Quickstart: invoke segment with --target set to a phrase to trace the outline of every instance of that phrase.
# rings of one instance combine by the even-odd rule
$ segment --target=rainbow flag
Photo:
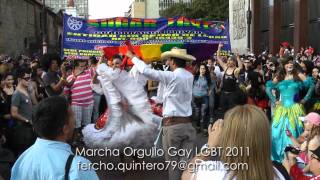
[[[133,46],[136,56],[142,59],[146,62],[159,61],[161,56],[161,53],[168,51],[170,51],[173,47],[184,48],[182,49],[187,49],[188,54],[190,54],[196,57],[197,61],[201,61],[206,60],[211,57],[213,57],[213,55],[216,51],[217,49],[217,45],[215,44],[145,44],[147,45],[143,45]],[[103,49],[105,57],[110,60],[114,54],[120,54],[125,55],[127,51],[127,46],[110,46],[108,47],[104,47]]]

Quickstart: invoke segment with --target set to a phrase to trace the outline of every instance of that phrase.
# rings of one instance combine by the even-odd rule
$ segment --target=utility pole
[[[46,39],[47,35],[47,18],[46,13],[45,0],[42,0],[43,7],[42,12],[42,53],[45,54],[47,53],[47,37]]]
[[[247,42],[248,40],[247,44],[247,48],[250,52],[251,48],[251,24],[252,17],[251,6],[251,0],[248,0],[248,4],[247,17]]]

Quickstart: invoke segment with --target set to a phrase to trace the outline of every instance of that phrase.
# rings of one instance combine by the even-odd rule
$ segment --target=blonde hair
[[[237,106],[230,110],[225,114],[220,144],[222,148],[221,161],[229,165],[234,164],[246,164],[248,169],[231,169],[227,175],[231,179],[235,178],[238,180],[269,180],[274,179],[275,174],[271,159],[271,135],[270,124],[264,112],[255,106],[249,105],[245,105],[241,106]],[[231,153],[232,149],[238,150],[238,153]]]

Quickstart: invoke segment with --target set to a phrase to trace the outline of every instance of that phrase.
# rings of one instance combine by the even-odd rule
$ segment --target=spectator
[[[65,65],[63,64],[60,69],[62,74],[60,75],[58,71],[61,64],[61,60],[59,56],[54,54],[45,54],[42,58],[41,62],[45,72],[46,72],[42,77],[46,88],[46,92],[48,96],[61,95],[63,91],[64,86],[66,82],[66,72]]]
[[[101,94],[93,90],[93,98],[94,100],[93,109],[92,122],[94,122],[94,124],[99,117],[99,110],[101,98]],[[89,58],[89,65],[92,77],[96,77],[96,69],[98,61],[97,60],[95,56],[93,56]]]
[[[200,154],[193,158],[193,159],[187,167],[190,167],[183,172],[182,180],[187,180],[191,179],[195,180],[216,179],[236,179],[240,180],[251,179],[267,180],[274,179],[285,179],[288,175],[281,165],[277,164],[273,165],[271,158],[271,131],[269,122],[264,112],[255,106],[249,105],[244,105],[242,106],[237,106],[226,112],[224,120],[217,120],[213,126],[209,125],[208,131],[209,133],[208,144],[203,147]],[[221,146],[220,161],[211,161],[210,150]],[[243,154],[238,156],[229,156],[227,150],[229,148],[241,148],[245,147],[249,149],[243,151]],[[228,169],[222,164],[224,163],[231,164],[244,163],[248,164],[247,168],[242,167],[235,170]],[[198,169],[192,168],[194,167],[198,167]]]
[[[208,105],[208,99],[209,91],[211,83],[211,80],[208,68],[203,64],[201,64],[199,69],[199,73],[196,74],[194,78],[193,87],[193,103],[194,113],[195,111],[194,117],[196,121],[196,128],[198,132],[203,132],[204,135],[207,135],[207,130],[206,130],[208,122],[206,117],[207,113]]]
[[[32,73],[31,80],[32,78],[31,84],[32,82],[32,87],[35,91],[35,94],[37,101],[41,101],[43,99],[47,97],[46,91],[45,88],[45,84],[42,78],[41,78],[43,74],[43,70],[40,66],[39,64],[35,64],[32,69]]]
[[[33,130],[31,125],[32,121],[32,117],[33,103],[34,99],[32,100],[31,96],[32,92],[29,91],[30,80],[31,78],[31,73],[30,69],[20,69],[18,76],[18,85],[15,91],[12,96],[11,105],[11,113],[12,117],[16,120],[16,125],[14,128],[12,138],[12,147],[15,151],[18,154],[30,146],[34,141],[34,135]]]
[[[316,135],[317,131],[320,136],[320,115],[314,112],[312,112],[303,117],[299,118],[304,122],[304,131],[297,139],[292,136],[291,132],[287,132],[289,133],[287,134],[290,138],[292,142],[296,147],[300,147],[300,145],[306,142],[307,142],[308,139],[312,139]]]
[[[15,163],[12,169],[11,180],[32,179],[32,180],[43,179],[50,179],[55,180],[70,179],[81,179],[85,180],[89,179],[91,180],[98,179],[97,174],[91,169],[83,170],[85,169],[79,168],[79,163],[89,165],[90,161],[80,156],[73,156],[70,145],[66,143],[72,139],[75,125],[74,113],[73,113],[64,97],[49,97],[41,102],[38,106],[34,114],[34,129],[39,136],[34,144],[21,155]]]
[[[288,157],[289,158],[284,161],[284,164],[293,179],[302,180],[316,180],[320,178],[320,145],[318,141],[318,145],[317,148],[308,150],[310,153],[309,160],[310,158],[309,163],[310,173],[311,171],[313,175],[312,177],[305,175],[303,171],[298,167],[296,157],[297,159],[297,155],[295,155],[289,152]]]
[[[75,114],[76,122],[76,141],[80,139],[81,126],[85,126],[91,123],[91,119],[93,110],[93,95],[91,86],[91,82],[93,78],[90,70],[87,69],[87,62],[80,60],[75,60],[74,63],[75,67],[74,71],[72,75],[68,76],[67,81],[69,85],[65,87],[64,92],[67,97],[71,100],[71,108]]]
[[[225,112],[229,109],[235,106],[235,102],[231,101],[236,98],[234,98],[237,90],[239,89],[237,85],[237,80],[239,76],[239,73],[242,67],[242,62],[241,64],[240,59],[233,56],[229,57],[227,63],[223,63],[221,55],[220,53],[222,46],[223,48],[223,44],[219,44],[217,54],[217,60],[219,64],[223,68],[224,72],[221,89],[221,97],[220,101],[221,103],[222,111]],[[239,68],[237,68],[236,63],[237,63],[237,59],[238,59]]]
[[[3,87],[1,87],[0,92],[1,98],[1,102],[3,105],[1,109],[2,110],[0,113],[4,115],[3,118],[7,120],[11,119],[10,111],[11,103],[11,99],[14,92],[16,88],[15,87],[14,82],[14,78],[12,74],[10,73],[8,73],[4,75],[2,80],[3,82]]]
[[[6,96],[11,97],[15,90],[15,87],[13,74],[9,73],[6,73],[3,77],[4,85],[3,89],[2,89]]]
[[[276,58],[272,58],[272,59],[267,60],[265,73],[264,76],[265,83],[266,82],[270,80],[273,80],[275,76],[277,70],[278,64],[277,60]]]
[[[212,123],[213,121],[214,115],[215,103],[216,99],[215,101],[215,97],[217,90],[217,77],[214,71],[209,71],[210,73],[210,78],[211,84],[209,88],[209,106],[208,110],[209,114],[208,112],[210,118],[209,122]]]

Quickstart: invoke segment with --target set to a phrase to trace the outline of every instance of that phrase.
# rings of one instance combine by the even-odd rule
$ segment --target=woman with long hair
[[[31,81],[33,89],[35,90],[35,94],[36,98],[39,102],[43,99],[47,97],[45,86],[45,84],[41,77],[42,77],[43,73],[43,71],[42,67],[38,64],[34,66],[33,66],[32,70]]]
[[[208,122],[206,117],[208,106],[208,98],[211,81],[210,74],[208,69],[205,64],[201,64],[199,70],[199,72],[194,76],[193,89],[192,93],[193,95],[193,101],[192,101],[195,113],[195,116],[197,128],[198,131],[203,131],[204,135],[207,135],[207,130],[206,132],[207,124]]]
[[[300,64],[301,69],[302,69],[301,73],[303,73],[306,77],[305,84],[305,88],[300,92],[299,97],[304,97],[310,90],[310,92],[312,96],[309,100],[304,103],[304,107],[307,113],[308,112],[312,112],[312,108],[315,103],[316,103],[316,99],[314,93],[316,81],[313,77],[313,70],[314,66],[312,62],[310,61],[302,61]]]
[[[312,91],[308,91],[305,97],[299,103],[295,102],[295,97],[305,86],[309,84],[306,78],[302,73],[298,74],[297,70],[294,67],[293,61],[288,59],[284,59],[282,63],[283,64],[282,68],[273,81],[268,81],[266,85],[266,92],[269,97],[272,103],[276,105],[274,112],[272,116],[272,159],[279,162],[282,162],[284,155],[284,150],[287,145],[292,144],[291,140],[286,134],[286,130],[289,130],[294,138],[298,138],[302,134],[303,130],[303,124],[299,118],[305,114],[303,104],[312,97]],[[271,91],[274,89],[280,92],[280,97],[278,101]]]
[[[227,111],[224,117],[224,120],[217,120],[213,126],[210,125],[208,129],[209,135],[208,143],[203,147],[201,151],[190,163],[187,167],[182,176],[182,180],[206,180],[213,179],[220,180],[224,179],[251,180],[261,180],[284,179],[284,175],[278,170],[278,166],[274,166],[270,158],[271,152],[271,143],[270,126],[269,121],[264,112],[257,107],[252,105],[244,105],[240,106],[237,106]],[[212,155],[215,154],[220,156],[220,161],[212,161]],[[219,146],[220,151],[212,151],[217,149]]]
[[[227,63],[223,62],[221,54],[221,49],[223,46],[223,44],[219,44],[217,52],[217,61],[219,65],[223,68],[224,74],[222,80],[221,92],[220,103],[223,112],[225,112],[236,105],[236,102],[232,101],[235,99],[237,92],[239,89],[239,87],[237,83],[239,76],[240,71],[242,68],[242,63],[239,57],[234,56],[230,56],[227,61]],[[238,64],[239,67],[237,67],[237,62]]]

